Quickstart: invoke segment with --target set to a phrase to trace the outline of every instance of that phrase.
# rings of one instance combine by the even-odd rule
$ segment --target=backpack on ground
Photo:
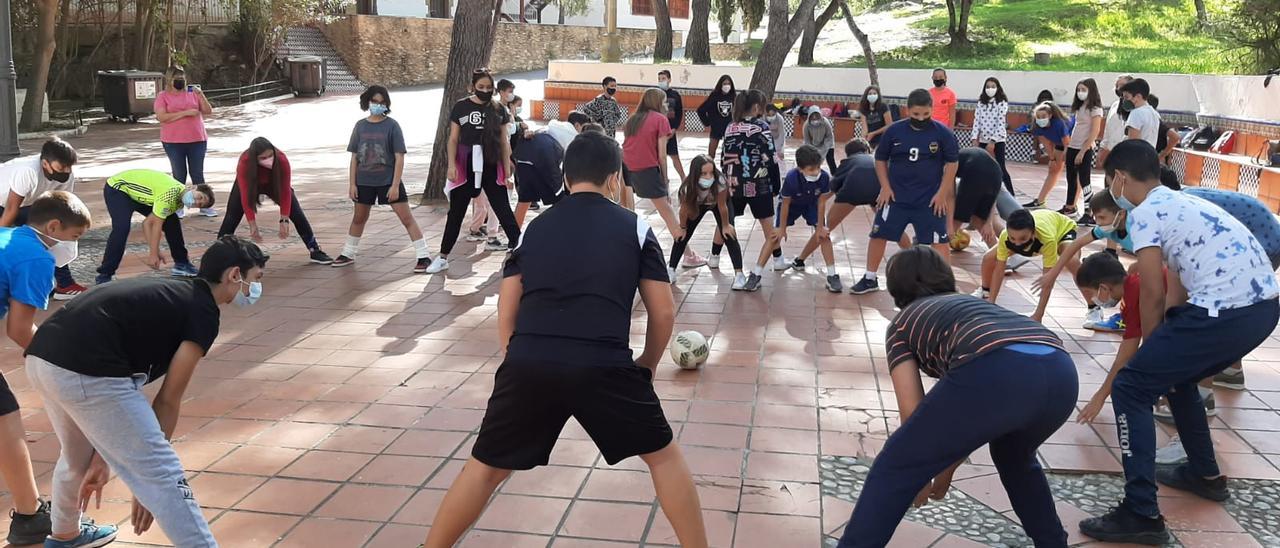
[[[1210,152],[1221,154],[1231,154],[1234,150],[1236,142],[1236,132],[1231,130],[1223,132],[1210,148]]]

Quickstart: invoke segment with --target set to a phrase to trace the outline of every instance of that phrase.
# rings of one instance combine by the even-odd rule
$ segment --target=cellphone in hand
[[[188,93],[192,93],[196,91],[201,89],[199,84],[195,84],[197,85],[190,85],[186,86],[186,90]]]

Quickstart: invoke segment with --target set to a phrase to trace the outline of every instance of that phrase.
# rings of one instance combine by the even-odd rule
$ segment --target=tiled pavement
[[[226,308],[218,345],[196,371],[175,444],[218,539],[225,546],[417,546],[471,446],[498,366],[494,308],[501,256],[460,242],[448,276],[411,275],[412,253],[393,215],[379,209],[368,226],[358,264],[345,270],[310,265],[296,238],[282,244],[267,235],[273,254],[260,303],[247,311]],[[696,329],[711,338],[712,356],[700,372],[683,371],[664,361],[654,382],[699,484],[713,546],[820,546],[824,533],[838,533],[853,506],[820,488],[820,456],[874,457],[899,419],[883,359],[882,332],[895,311],[887,294],[829,295],[816,272],[769,275],[759,294],[730,294],[731,271],[683,270],[675,286],[679,329]],[[608,467],[579,426],[569,423],[548,467],[516,474],[501,489],[463,547],[674,545],[676,541],[638,458]],[[258,104],[220,113],[212,132],[209,178],[225,198],[235,154],[255,135],[266,134],[292,157],[299,197],[330,253],[338,251],[349,218],[344,200],[347,127],[355,115],[352,98]],[[1280,479],[1280,341],[1274,338],[1246,359],[1249,392],[1217,392],[1220,416],[1211,422],[1224,472],[1235,478]],[[153,125],[98,126],[74,143],[82,150],[81,194],[101,213],[100,179],[126,166],[166,168]],[[1051,302],[1046,322],[1063,336],[1079,368],[1081,405],[1103,379],[1120,338],[1082,330],[1083,302],[1065,280]],[[1043,463],[1056,472],[1116,472],[1115,426],[1108,408],[1095,426],[1066,425],[1040,450]],[[1222,507],[1170,493],[1163,504],[1183,546],[1261,545]],[[45,493],[58,446],[11,342],[0,345],[0,367],[20,398],[41,485]],[[407,121],[434,119],[439,91],[397,92],[397,114],[411,142],[407,180],[422,181],[431,131]],[[1010,510],[986,450],[979,450],[962,469],[956,489],[998,514]],[[836,235],[838,263],[847,282],[861,268],[870,212],[859,210]],[[902,525],[894,546],[967,546],[975,542],[916,521]],[[127,523],[129,493],[117,480],[110,485],[97,521]],[[1001,303],[1022,312],[1033,306],[1028,289],[1036,268],[1012,276]],[[444,207],[432,204],[414,211],[434,249],[443,227]],[[980,255],[974,250],[954,256],[961,290],[972,290]],[[220,220],[198,218],[183,222],[196,250],[213,238]],[[1021,190],[1038,188],[1041,169],[1018,165],[1014,171]],[[161,531],[121,535],[121,544],[165,544]],[[1062,501],[1062,515],[1077,542],[1074,524],[1086,511]],[[705,138],[687,137],[681,144],[686,159],[705,147]],[[760,236],[744,220],[739,226],[749,249],[758,248]],[[633,344],[643,344],[644,313],[636,310]],[[124,274],[144,272],[136,253],[126,260]],[[703,229],[695,247],[705,255],[710,234]],[[274,228],[275,212],[266,205],[263,227]],[[657,216],[649,212],[650,224],[669,242]]]

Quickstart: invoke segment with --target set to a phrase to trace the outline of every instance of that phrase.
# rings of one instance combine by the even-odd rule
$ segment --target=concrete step
[[[308,27],[295,27],[287,30],[284,42],[277,51],[277,57],[282,58],[301,56],[314,56],[323,58],[328,72],[326,76],[328,88],[336,90],[361,90],[366,86],[357,78],[319,29]]]

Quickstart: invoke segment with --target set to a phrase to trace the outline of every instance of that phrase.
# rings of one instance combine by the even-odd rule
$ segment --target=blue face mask
[[[369,114],[377,116],[382,116],[386,115],[388,111],[388,107],[386,105],[378,104],[374,103],[369,105]]]
[[[182,201],[185,207],[195,207],[195,193],[192,191],[186,191],[182,196]]]
[[[252,282],[247,284],[242,280],[240,283],[249,287],[249,294],[245,295],[243,292],[237,291],[233,301],[237,306],[246,307],[253,305],[258,301],[262,293],[262,286],[260,282]]]
[[[1133,203],[1121,194],[1117,195],[1117,185],[1115,185],[1114,176],[1110,191],[1112,198],[1116,201],[1117,205],[1126,211],[1131,211],[1136,208],[1136,204]],[[1127,181],[1127,174],[1126,176],[1126,183]]]

